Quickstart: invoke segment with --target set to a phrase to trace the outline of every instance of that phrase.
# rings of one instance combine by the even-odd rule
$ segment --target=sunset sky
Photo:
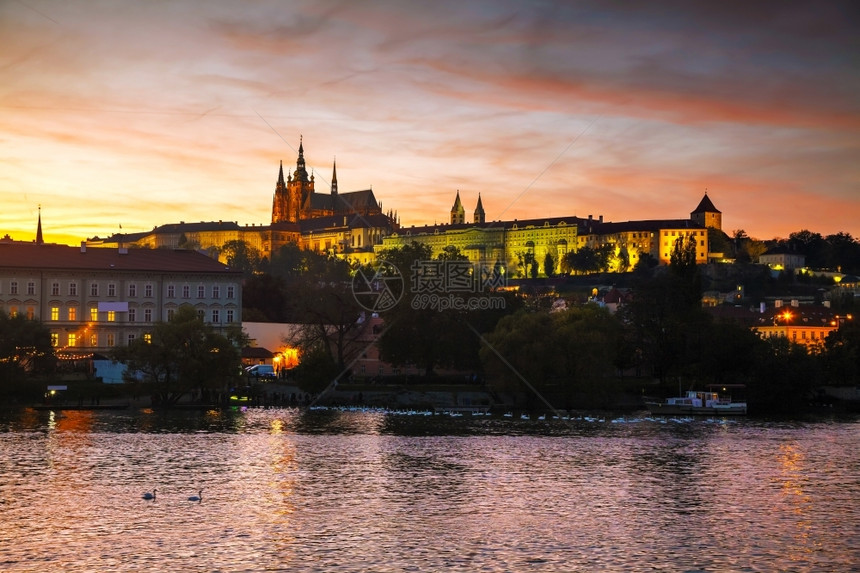
[[[292,171],[301,135],[308,168],[315,170],[317,191],[327,191],[335,157],[340,192],[372,188],[385,209],[396,210],[404,226],[446,221],[458,189],[470,219],[479,192],[489,220],[591,214],[612,221],[688,217],[706,191],[723,216],[723,229],[765,240],[804,230],[860,235],[860,8],[857,2],[519,1],[164,1],[6,0],[0,3],[0,236],[33,241],[39,205],[46,241],[74,244],[89,237],[148,230],[166,223],[221,220],[268,225],[280,159]]]

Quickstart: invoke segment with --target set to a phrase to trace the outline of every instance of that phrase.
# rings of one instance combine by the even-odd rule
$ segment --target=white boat
[[[730,397],[721,395],[717,392],[689,390],[685,396],[671,397],[663,401],[646,401],[645,405],[652,414],[663,415],[687,414],[700,415],[747,415],[747,405],[745,401],[733,401]]]

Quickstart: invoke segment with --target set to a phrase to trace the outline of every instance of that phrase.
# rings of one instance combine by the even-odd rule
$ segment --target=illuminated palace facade
[[[668,264],[677,237],[692,237],[696,242],[696,263],[706,263],[709,259],[708,227],[721,229],[721,215],[706,194],[688,219],[666,220],[645,220],[614,223],[604,222],[602,216],[582,218],[573,216],[487,222],[482,200],[479,194],[471,223],[466,222],[465,210],[458,191],[451,211],[449,224],[402,227],[384,238],[376,250],[399,247],[414,242],[431,246],[434,257],[450,246],[455,247],[473,263],[488,267],[501,263],[511,270],[517,268],[524,254],[528,252],[539,266],[542,275],[547,275],[543,265],[548,253],[556,264],[555,272],[559,270],[558,264],[570,252],[574,252],[583,247],[598,248],[610,244],[616,256],[613,270],[620,270],[618,261],[627,260],[630,269],[638,262],[642,254],[648,254],[661,264]]]
[[[53,346],[63,353],[80,355],[105,351],[151,334],[156,322],[169,320],[181,305],[191,305],[203,321],[216,328],[242,326],[242,274],[203,254],[188,250],[96,248],[83,245],[79,248],[63,245],[0,240],[0,310],[11,316],[21,314],[41,321],[50,331]]]
[[[367,264],[374,259],[374,245],[381,244],[382,238],[398,228],[397,217],[393,212],[383,213],[381,204],[370,189],[342,193],[338,192],[336,164],[333,164],[330,193],[318,193],[315,188],[315,176],[307,172],[303,146],[300,142],[295,170],[285,178],[281,162],[272,202],[271,222],[267,225],[243,225],[229,221],[189,223],[181,222],[156,227],[149,232],[114,235],[106,239],[93,238],[87,241],[88,245],[130,246],[147,248],[200,249],[218,257],[220,247],[231,241],[242,241],[268,258],[282,246],[293,243],[302,248]]]

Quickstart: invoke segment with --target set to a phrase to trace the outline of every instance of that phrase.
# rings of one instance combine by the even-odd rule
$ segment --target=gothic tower
[[[333,162],[333,171],[331,181],[331,207],[332,211],[336,213],[339,209],[338,198],[338,191],[336,169],[336,158]]]
[[[474,218],[473,222],[477,224],[478,223],[485,223],[485,213],[482,204],[480,193],[479,195],[476,207],[474,211]]]
[[[276,223],[288,220],[288,195],[283,173],[283,165],[281,160],[280,165],[279,174],[273,199],[272,212],[272,217],[271,222]]]
[[[456,199],[450,213],[451,218],[450,221],[451,224],[461,224],[465,223],[465,210],[460,200],[459,191],[457,191]]]
[[[314,192],[314,180],[313,176],[309,176],[305,166],[305,161],[303,155],[303,144],[300,138],[300,143],[296,168],[291,179],[288,179],[287,186],[289,198],[289,220],[292,222],[297,222],[303,219],[309,218],[311,207],[311,197]]]

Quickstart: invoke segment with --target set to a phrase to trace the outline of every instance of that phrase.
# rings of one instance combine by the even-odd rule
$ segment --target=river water
[[[225,571],[860,571],[860,423],[858,419],[782,422],[747,419],[716,419],[580,416],[567,420],[522,420],[517,417],[425,416],[366,411],[265,409],[223,412],[83,411],[41,412],[28,409],[0,414],[0,571]],[[157,488],[156,500],[143,500],[142,493]],[[188,501],[202,489],[202,501]]]

